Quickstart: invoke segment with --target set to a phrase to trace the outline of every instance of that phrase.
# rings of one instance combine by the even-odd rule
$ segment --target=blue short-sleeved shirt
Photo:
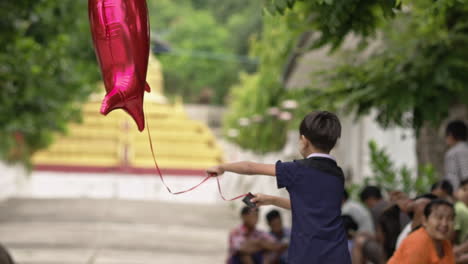
[[[292,232],[290,245],[288,251],[288,264],[351,264],[344,227],[341,218],[341,207],[344,190],[344,177],[342,171],[333,159],[321,157],[312,157],[307,159],[291,162],[285,162],[277,161],[276,166],[277,188],[286,188],[290,195],[292,215]]]

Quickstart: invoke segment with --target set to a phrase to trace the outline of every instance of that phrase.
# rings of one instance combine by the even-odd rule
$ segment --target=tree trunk
[[[426,122],[420,130],[416,143],[416,148],[418,163],[419,166],[424,165],[429,163],[433,165],[439,177],[442,178],[444,174],[444,155],[447,149],[445,142],[445,130],[446,126],[450,121],[458,119],[467,122],[468,120],[468,105],[454,105],[449,111],[449,117],[441,123],[440,127],[436,127]]]

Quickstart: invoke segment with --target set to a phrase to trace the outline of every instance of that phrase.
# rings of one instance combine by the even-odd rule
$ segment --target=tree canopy
[[[161,40],[169,44],[169,51],[158,56],[162,63],[164,74],[166,91],[171,95],[183,95],[185,102],[196,102],[201,100],[200,96],[208,91],[213,94],[212,103],[222,103],[230,87],[238,80],[239,73],[242,69],[248,71],[255,69],[256,61],[248,57],[248,47],[250,38],[259,32],[261,24],[261,6],[257,1],[235,0],[226,0],[220,5],[211,0],[149,0],[149,5],[152,31]]]
[[[417,133],[424,124],[430,123],[437,126],[446,118],[451,107],[458,104],[467,104],[468,93],[466,72],[468,68],[468,52],[466,48],[468,39],[467,20],[468,1],[443,0],[435,1],[426,0],[408,1],[370,1],[360,0],[350,1],[328,0],[296,1],[292,0],[265,0],[265,7],[279,20],[294,13],[293,19],[286,22],[290,31],[307,32],[315,32],[310,45],[302,48],[312,50],[327,44],[338,58],[335,68],[325,70],[313,76],[309,85],[292,91],[284,89],[279,93],[282,97],[295,96],[304,108],[309,109],[313,106],[331,109],[345,109],[347,113],[354,113],[360,116],[376,110],[377,114],[376,120],[383,126],[397,126],[414,128]],[[349,35],[360,40],[361,44],[353,48],[342,49],[342,45]],[[254,139],[249,143],[245,141],[244,146],[255,146]],[[251,127],[244,127],[243,130],[255,130]],[[233,104],[238,104],[237,99],[233,98]],[[265,25],[262,34],[269,28]],[[268,43],[261,48],[268,49]],[[270,151],[278,148],[271,146]],[[238,118],[244,117],[239,114]]]
[[[20,160],[27,161],[31,153],[49,144],[53,133],[65,131],[66,125],[70,120],[75,120],[79,118],[80,105],[93,90],[99,75],[90,37],[86,1],[60,0],[39,1],[33,0],[0,1],[0,31],[2,32],[0,40],[0,131],[0,158],[10,160]]]

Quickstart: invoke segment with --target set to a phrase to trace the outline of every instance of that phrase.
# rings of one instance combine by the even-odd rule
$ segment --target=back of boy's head
[[[454,120],[456,121],[452,121],[447,125],[446,130],[446,135],[449,136],[449,135],[453,137],[455,140],[462,141],[466,141],[467,139],[467,127],[466,125],[463,121],[459,120]]]
[[[322,151],[327,152],[331,151],[335,145],[338,139],[341,135],[341,125],[339,120],[337,116],[331,112],[323,111],[314,111],[305,116],[301,123],[299,128],[300,134],[307,138],[314,147]]]
[[[360,196],[360,198],[363,202],[369,199],[370,198],[378,199],[382,199],[382,194],[380,189],[376,186],[367,186],[361,191]]]
[[[278,210],[272,209],[274,210],[269,211],[266,216],[267,222],[270,223],[275,219],[280,218],[281,218],[281,216]]]
[[[435,190],[436,189],[441,189],[446,193],[451,196],[453,195],[453,187],[451,183],[449,181],[445,180],[441,180],[433,184],[431,188],[431,192]]]

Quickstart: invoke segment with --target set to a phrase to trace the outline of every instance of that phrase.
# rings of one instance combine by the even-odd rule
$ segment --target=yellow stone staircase
[[[168,170],[201,170],[222,162],[223,153],[217,144],[211,130],[201,122],[192,120],[188,117],[180,100],[173,105],[165,102],[165,98],[161,95],[162,85],[161,75],[153,74],[153,78],[148,78],[148,82],[152,88],[152,93],[145,93],[145,115],[149,123],[143,132],[139,132],[133,120],[121,110],[116,110],[105,116],[99,113],[100,106],[103,95],[94,95],[83,108],[83,122],[79,124],[71,124],[67,135],[58,137],[49,148],[34,155],[33,162],[37,169],[74,171],[87,170],[107,170],[145,172],[154,171],[155,167],[150,149],[147,131],[149,127],[157,161],[160,168]],[[150,62],[150,66],[155,64],[159,65],[153,58]]]

